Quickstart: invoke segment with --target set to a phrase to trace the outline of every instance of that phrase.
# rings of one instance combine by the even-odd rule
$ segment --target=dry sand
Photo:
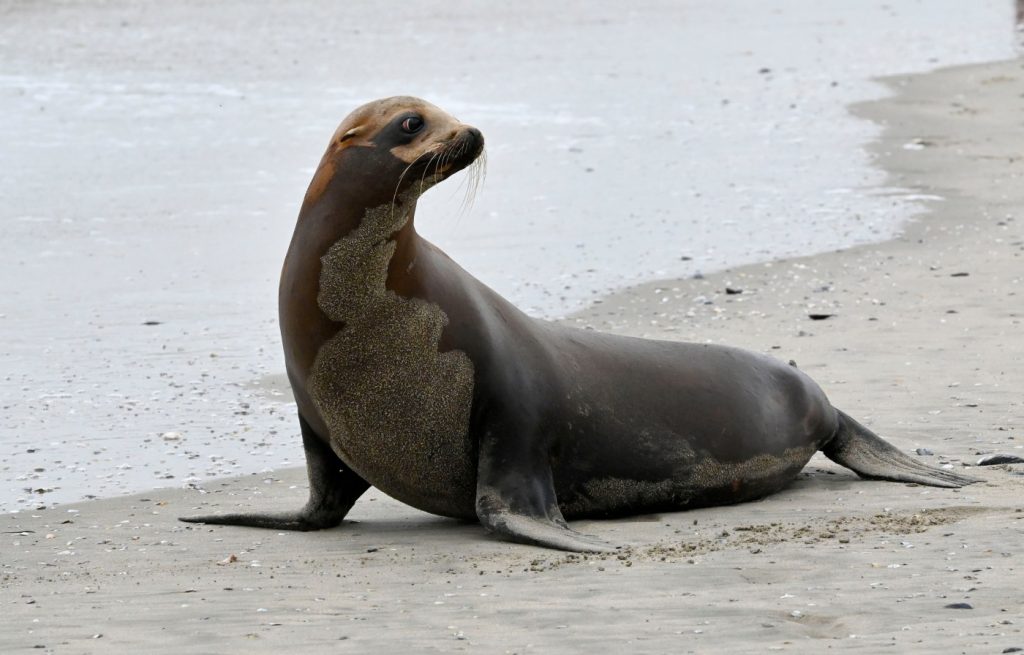
[[[372,652],[814,652],[1003,652],[1024,646],[1024,527],[1022,466],[971,469],[986,482],[957,491],[866,481],[817,457],[788,491],[745,505],[574,526],[629,546],[615,556],[570,555],[495,541],[476,526],[430,517],[374,493],[359,502],[344,527],[320,533],[302,534],[179,524],[174,517],[196,510],[293,508],[305,500],[304,472],[296,470],[207,484],[204,491],[161,491],[2,517],[2,652]],[[745,268],[703,278],[646,285],[611,297],[570,321],[630,334],[737,344],[793,359],[820,382],[835,403],[905,449],[929,448],[932,461],[961,466],[988,452],[1022,453],[1024,210],[1022,105],[1024,64],[1014,61],[889,80],[897,97],[855,108],[856,113],[887,125],[874,153],[896,187],[938,198],[895,242]],[[815,322],[809,314],[833,315]]]

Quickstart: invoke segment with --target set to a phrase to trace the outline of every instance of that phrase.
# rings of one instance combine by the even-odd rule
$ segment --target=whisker
[[[419,182],[419,191],[422,195],[424,189],[423,188],[431,163],[435,164],[433,176],[437,174],[437,161],[443,157],[443,151],[441,152],[435,152],[427,162],[421,175]]]
[[[401,174],[396,184],[391,203],[389,220],[393,220],[394,216],[394,211],[400,186],[407,172],[414,166],[416,162],[415,160],[407,166]]]
[[[416,164],[423,164],[423,169],[417,182],[419,186],[419,193],[423,193],[428,177],[432,178],[442,175],[442,171],[452,162],[465,155],[469,148],[469,143],[459,142],[455,144],[436,144],[426,151],[403,170],[396,184],[391,203],[391,213],[393,217],[401,184],[408,173]],[[463,197],[456,220],[456,224],[475,202],[476,197],[485,180],[487,153],[483,149],[480,154],[469,166],[465,177],[459,182],[459,187],[465,186]]]
[[[476,160],[470,165],[467,177],[467,186],[460,213],[466,213],[474,203],[477,195],[483,183],[486,172],[486,151],[482,151]]]
[[[393,217],[394,210],[396,203],[399,190],[402,182],[405,176],[411,168],[419,162],[430,152],[431,156],[425,167],[425,172],[429,167],[430,161],[439,155],[436,151],[440,144],[437,144],[425,152],[406,167],[401,174],[396,185],[391,204],[391,216]],[[422,192],[423,175],[421,176],[420,183],[420,191]]]
[[[435,175],[438,174],[443,166],[446,165],[449,158],[449,150],[447,147],[441,150],[441,155],[435,164],[434,173]]]

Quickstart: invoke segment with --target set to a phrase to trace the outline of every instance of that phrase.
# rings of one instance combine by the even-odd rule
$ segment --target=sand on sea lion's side
[[[995,652],[1024,645],[1024,466],[974,469],[986,482],[957,491],[861,480],[818,456],[788,490],[761,502],[574,526],[628,546],[621,554],[581,557],[486,538],[479,526],[428,516],[372,493],[359,502],[342,528],[311,534],[183,525],[174,517],[202,510],[293,508],[305,500],[305,474],[299,469],[206,484],[203,492],[169,490],[4,516],[0,520],[1,652],[359,652],[825,652]],[[927,448],[930,461],[959,467],[986,452],[1024,453],[1024,325],[1024,132],[1021,128],[1024,63],[1015,60],[887,81],[898,95],[853,110],[887,126],[873,152],[896,186],[927,197],[929,210],[895,241],[831,254],[746,267],[699,279],[648,284],[606,299],[568,321],[629,334],[736,344],[793,359],[824,386],[834,403],[905,449]]]

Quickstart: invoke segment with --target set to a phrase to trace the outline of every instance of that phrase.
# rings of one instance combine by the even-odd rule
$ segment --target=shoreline
[[[89,652],[191,651],[229,652],[245,639],[247,650],[267,652],[294,644],[357,651],[402,646],[423,652],[480,649],[499,653],[588,647],[596,652],[620,652],[624,643],[643,651],[820,652],[822,648],[946,652],[1024,647],[1018,573],[1024,522],[1018,503],[1024,484],[1020,465],[973,469],[986,482],[957,491],[862,481],[818,455],[789,489],[761,501],[720,508],[574,524],[578,529],[629,545],[619,556],[578,556],[498,542],[473,525],[428,516],[373,492],[357,504],[344,527],[305,535],[179,524],[175,515],[249,507],[289,509],[306,500],[303,469],[199,483],[198,490],[167,489],[4,516],[2,573],[12,628],[0,636],[0,649]],[[960,466],[987,452],[1022,452],[1024,306],[1024,138],[1015,127],[1024,86],[1024,61],[1014,60],[886,79],[897,95],[852,109],[886,128],[870,152],[889,174],[890,186],[940,196],[893,241],[733,269],[698,279],[648,283],[610,296],[565,322],[639,336],[728,343],[794,360],[823,386],[834,403],[903,449],[928,448],[937,460]]]

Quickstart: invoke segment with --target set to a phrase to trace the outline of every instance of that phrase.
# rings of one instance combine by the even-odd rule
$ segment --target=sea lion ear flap
[[[340,135],[337,139],[337,143],[340,145],[353,138],[359,135],[363,131],[363,126],[357,126]]]

